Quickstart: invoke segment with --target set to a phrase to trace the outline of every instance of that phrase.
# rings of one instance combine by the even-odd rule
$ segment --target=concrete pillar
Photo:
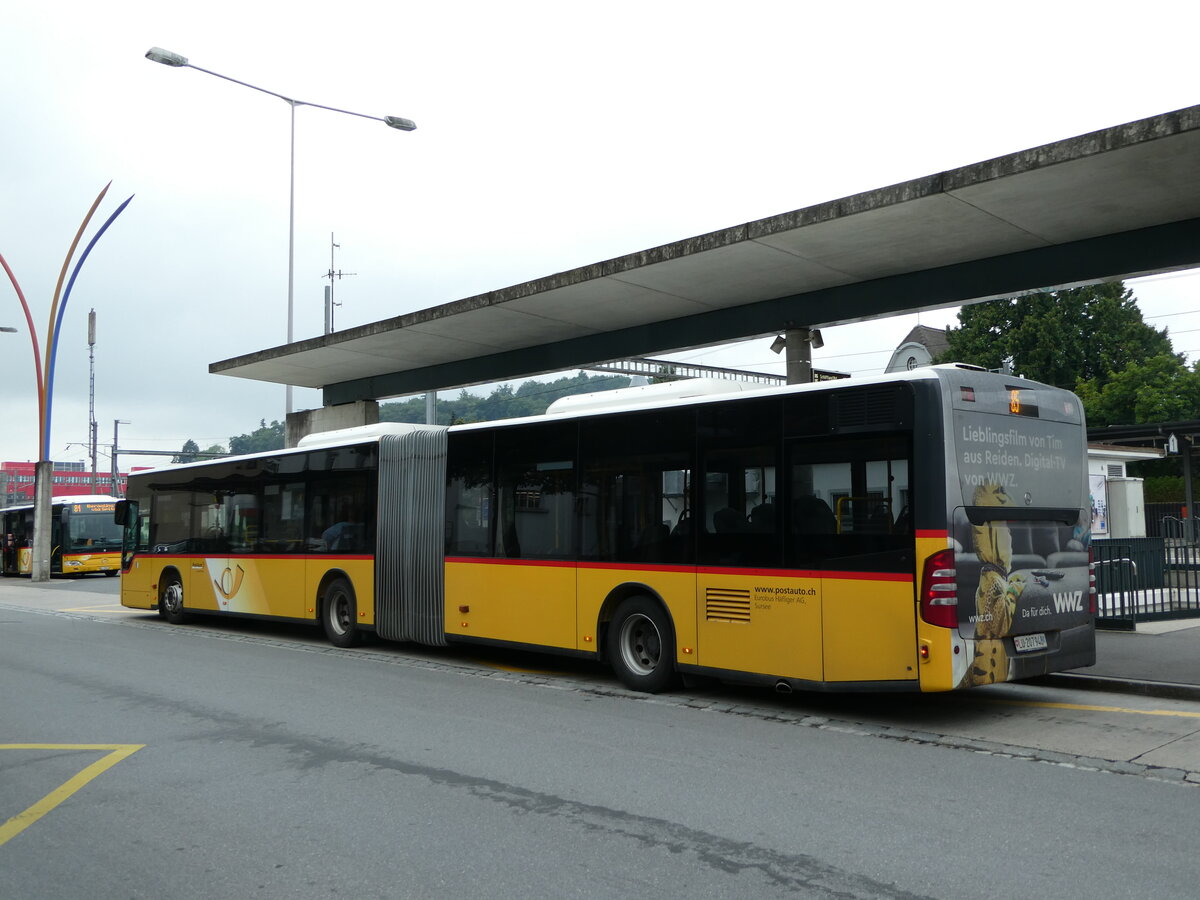
[[[813,379],[812,357],[811,352],[813,347],[824,346],[819,329],[801,328],[788,328],[785,332],[786,374],[787,384],[811,383]]]
[[[369,400],[329,406],[318,409],[298,411],[286,414],[285,446],[289,448],[296,447],[300,439],[310,434],[330,431],[359,426],[379,424],[379,405],[377,401]]]
[[[35,473],[34,534],[31,563],[31,581],[36,582],[48,582],[50,578],[53,472],[53,461],[43,460],[36,464]]]

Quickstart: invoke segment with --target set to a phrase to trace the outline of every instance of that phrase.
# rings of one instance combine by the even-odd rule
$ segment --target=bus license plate
[[[1015,650],[1020,653],[1046,649],[1048,645],[1045,633],[1037,633],[1035,634],[1019,635],[1013,637]]]

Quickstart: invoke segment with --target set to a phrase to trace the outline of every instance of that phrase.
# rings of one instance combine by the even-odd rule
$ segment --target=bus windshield
[[[122,528],[113,521],[113,503],[88,503],[86,504],[73,504],[65,508],[66,533],[64,547],[68,552],[82,550],[105,551],[116,551],[121,549]]]

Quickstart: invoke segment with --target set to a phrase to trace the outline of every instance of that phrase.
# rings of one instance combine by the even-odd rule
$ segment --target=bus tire
[[[359,645],[363,638],[363,631],[357,627],[357,604],[353,589],[347,579],[338,577],[331,581],[325,590],[321,606],[321,620],[326,636],[331,644],[340,648],[349,648]]]
[[[677,681],[674,659],[675,638],[672,625],[661,605],[645,596],[633,596],[622,602],[609,623],[606,643],[609,659],[620,681],[631,690],[649,693],[658,693],[673,686]]]
[[[178,574],[173,573],[165,577],[159,596],[159,614],[169,623],[175,625],[184,624],[189,620],[184,608],[184,594],[182,582]]]

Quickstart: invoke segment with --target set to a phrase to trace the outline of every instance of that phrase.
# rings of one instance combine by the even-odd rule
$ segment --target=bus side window
[[[490,556],[492,516],[494,501],[492,478],[492,434],[457,435],[450,441],[447,465],[447,480],[445,522],[445,553],[450,556]]]
[[[139,510],[137,522],[137,529],[135,541],[135,549],[138,551],[149,551],[150,518],[149,511],[145,511]]]
[[[905,566],[904,553],[911,545],[909,444],[907,435],[866,435],[842,438],[797,440],[789,444],[788,489],[790,518],[787,557],[788,565],[822,568],[828,566],[889,570]]]
[[[581,442],[582,476],[577,504],[581,558],[608,561],[687,563],[693,560],[694,535],[691,527],[694,411],[661,410],[653,412],[616,415],[582,423]]]
[[[246,493],[237,493],[226,496],[224,506],[225,512],[223,532],[227,539],[229,551],[235,553],[247,553],[256,551],[259,538],[260,524],[259,498],[256,494]]]
[[[192,542],[191,518],[193,497],[197,498],[197,503],[202,495],[194,495],[188,490],[162,490],[154,493],[151,498],[150,520],[152,524],[147,542],[155,553],[175,553],[188,552]]]
[[[298,482],[290,484],[269,484],[264,486],[262,499],[260,549],[265,552],[278,553],[299,552],[303,549],[304,533],[304,483]]]
[[[213,553],[223,553],[229,550],[224,509],[226,495],[220,491],[214,492],[198,492],[194,495],[194,522],[190,536],[190,548],[192,552]]]
[[[308,489],[308,537],[306,542],[309,552],[352,553],[374,553],[375,485],[367,471],[347,472],[314,480]]]
[[[575,459],[577,426],[572,422],[552,425],[499,430],[496,439],[497,504],[498,513],[495,556],[511,558],[568,558],[574,555]]]
[[[759,400],[751,403],[717,405],[700,411],[699,430],[703,474],[701,504],[702,516],[697,525],[700,535],[700,562],[713,565],[758,566],[779,566],[782,561],[782,517],[779,513],[777,482],[781,412],[779,400]]]

